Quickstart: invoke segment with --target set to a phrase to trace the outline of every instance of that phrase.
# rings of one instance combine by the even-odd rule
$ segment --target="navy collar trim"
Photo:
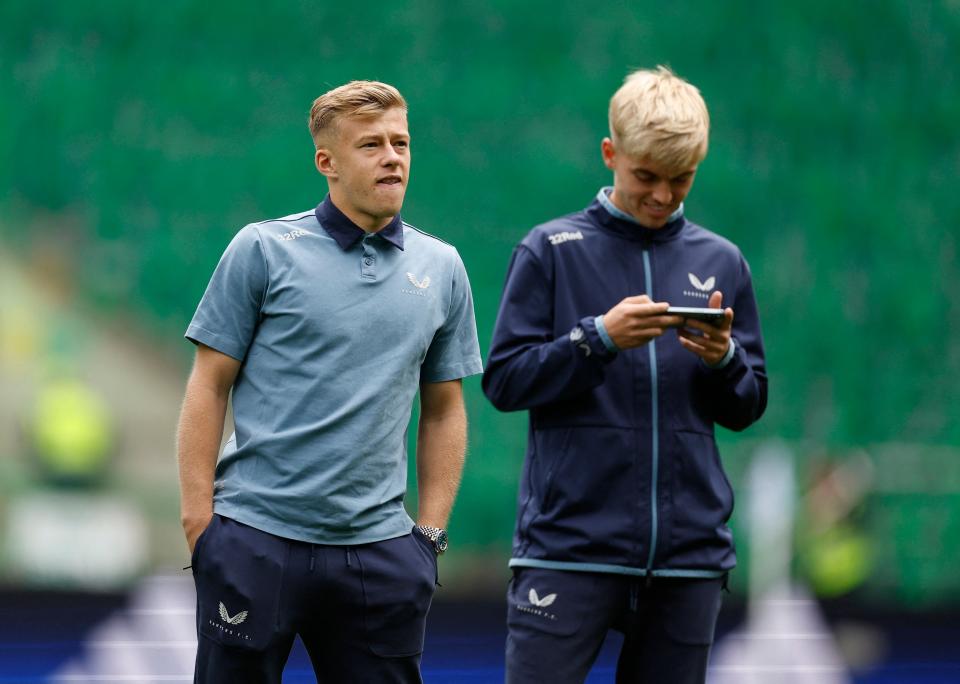
[[[317,206],[314,213],[321,226],[338,244],[344,252],[369,234],[351,221],[332,201],[328,193],[321,205]],[[403,236],[403,224],[399,213],[388,224],[374,234],[379,236],[402,251],[404,249]]]
[[[648,228],[639,223],[632,216],[626,215],[612,204],[608,196],[608,188],[602,188],[595,199],[587,208],[588,215],[592,215],[599,225],[614,233],[630,239],[654,242],[664,242],[675,238],[681,231],[686,223],[682,206],[671,215],[667,223],[659,229]]]

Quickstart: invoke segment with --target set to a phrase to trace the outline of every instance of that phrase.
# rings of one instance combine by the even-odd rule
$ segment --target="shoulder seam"
[[[531,258],[536,265],[536,268],[540,271],[541,275],[545,280],[549,280],[547,271],[542,259],[540,257],[532,248],[522,242],[516,245],[515,250],[522,250],[528,253]]]
[[[264,246],[264,237],[258,226],[261,224],[253,224],[254,229],[257,233],[258,241],[260,245],[259,249],[264,268],[266,282],[264,288],[259,305],[260,314],[263,315],[263,308],[266,300],[267,292],[269,291],[271,282],[271,272],[267,258],[266,250]]]
[[[425,236],[436,240],[441,243],[449,246],[455,249],[457,248],[450,243],[434,235],[420,229],[404,221],[401,221],[402,225]]]
[[[291,223],[313,216],[313,211],[309,210],[294,218],[283,218],[285,217],[268,219],[253,223],[252,225],[263,225],[268,223],[279,222]]]

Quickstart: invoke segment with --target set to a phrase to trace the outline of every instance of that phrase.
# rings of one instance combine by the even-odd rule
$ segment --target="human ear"
[[[337,178],[336,164],[331,151],[327,147],[316,148],[315,157],[315,165],[319,173],[329,178]]]
[[[614,166],[614,160],[616,152],[612,141],[609,137],[605,137],[601,142],[601,153],[605,166],[609,169],[613,170]]]

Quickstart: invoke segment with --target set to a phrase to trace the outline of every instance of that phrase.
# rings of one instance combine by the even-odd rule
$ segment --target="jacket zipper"
[[[651,384],[652,464],[651,497],[651,526],[649,555],[647,560],[646,575],[648,579],[652,576],[653,566],[657,543],[658,515],[657,497],[658,493],[659,447],[658,420],[658,385],[657,362],[655,340],[651,340],[648,344]],[[649,251],[644,249],[642,254],[644,263],[646,292],[648,297],[654,299]]]

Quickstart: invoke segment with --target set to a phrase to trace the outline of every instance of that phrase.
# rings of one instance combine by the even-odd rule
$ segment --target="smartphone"
[[[667,314],[680,316],[687,319],[693,319],[709,323],[716,326],[721,325],[724,319],[724,309],[720,308],[677,307],[672,306],[667,309]]]

